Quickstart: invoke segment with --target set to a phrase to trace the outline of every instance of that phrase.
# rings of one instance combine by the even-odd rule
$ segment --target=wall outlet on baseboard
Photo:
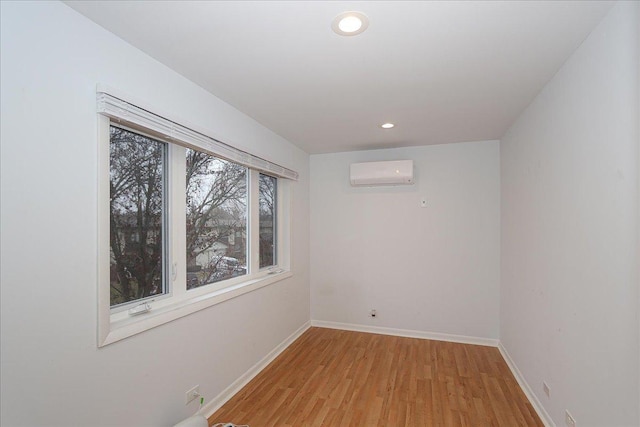
[[[377,311],[374,309],[373,308],[370,312],[370,317],[374,318],[377,317]]]
[[[570,414],[568,410],[566,410],[565,413],[565,420],[567,427],[576,427],[576,422],[572,415]]]
[[[200,397],[199,386],[198,384],[191,389],[186,392],[185,399],[185,404],[188,404],[197,398]]]

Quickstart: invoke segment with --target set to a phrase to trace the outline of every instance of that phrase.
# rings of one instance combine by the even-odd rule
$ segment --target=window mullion
[[[249,238],[248,255],[250,269],[249,274],[256,274],[259,270],[259,172],[253,169],[249,169],[249,222],[248,226],[250,239]]]
[[[171,294],[175,297],[179,297],[186,293],[186,171],[185,148],[173,144],[169,144],[169,189],[170,193],[169,202],[169,241],[170,253],[168,254],[169,272],[169,283]]]

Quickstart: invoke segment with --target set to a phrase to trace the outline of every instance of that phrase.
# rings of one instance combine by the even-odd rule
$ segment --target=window
[[[291,276],[289,269],[289,183],[298,177],[296,173],[236,149],[101,91],[98,96],[100,169],[99,186],[99,340],[98,345],[102,346]]]
[[[259,176],[259,226],[260,248],[259,246],[260,258],[259,265],[262,267],[274,266],[276,262],[276,216],[275,203],[277,199],[277,179],[261,173]]]
[[[110,283],[111,307],[166,293],[164,227],[164,214],[166,210],[165,175],[166,144],[124,129],[110,126]]]
[[[186,149],[186,249],[187,271],[187,290],[248,273],[247,272],[247,208],[248,204],[247,183],[247,168],[192,149]]]

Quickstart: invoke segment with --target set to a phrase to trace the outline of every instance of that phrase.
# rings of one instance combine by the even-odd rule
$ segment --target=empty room
[[[113,427],[483,426],[640,427],[640,1],[14,1],[0,0],[0,424],[4,427],[68,426]]]

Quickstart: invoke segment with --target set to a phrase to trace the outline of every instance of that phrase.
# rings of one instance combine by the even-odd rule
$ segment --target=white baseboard
[[[461,335],[447,334],[431,332],[380,327],[364,325],[315,320],[311,320],[311,326],[362,332],[396,336],[444,341],[460,343],[497,347],[499,342],[497,339],[493,339],[476,337],[472,337]]]
[[[305,323],[258,362],[237,379],[218,395],[197,412],[209,419],[212,415],[248,383],[281,353],[308,329],[311,325],[310,320]]]
[[[498,348],[503,357],[518,383],[537,413],[543,423],[547,427],[556,427],[556,425],[544,408],[518,368],[501,342],[500,341]]]

